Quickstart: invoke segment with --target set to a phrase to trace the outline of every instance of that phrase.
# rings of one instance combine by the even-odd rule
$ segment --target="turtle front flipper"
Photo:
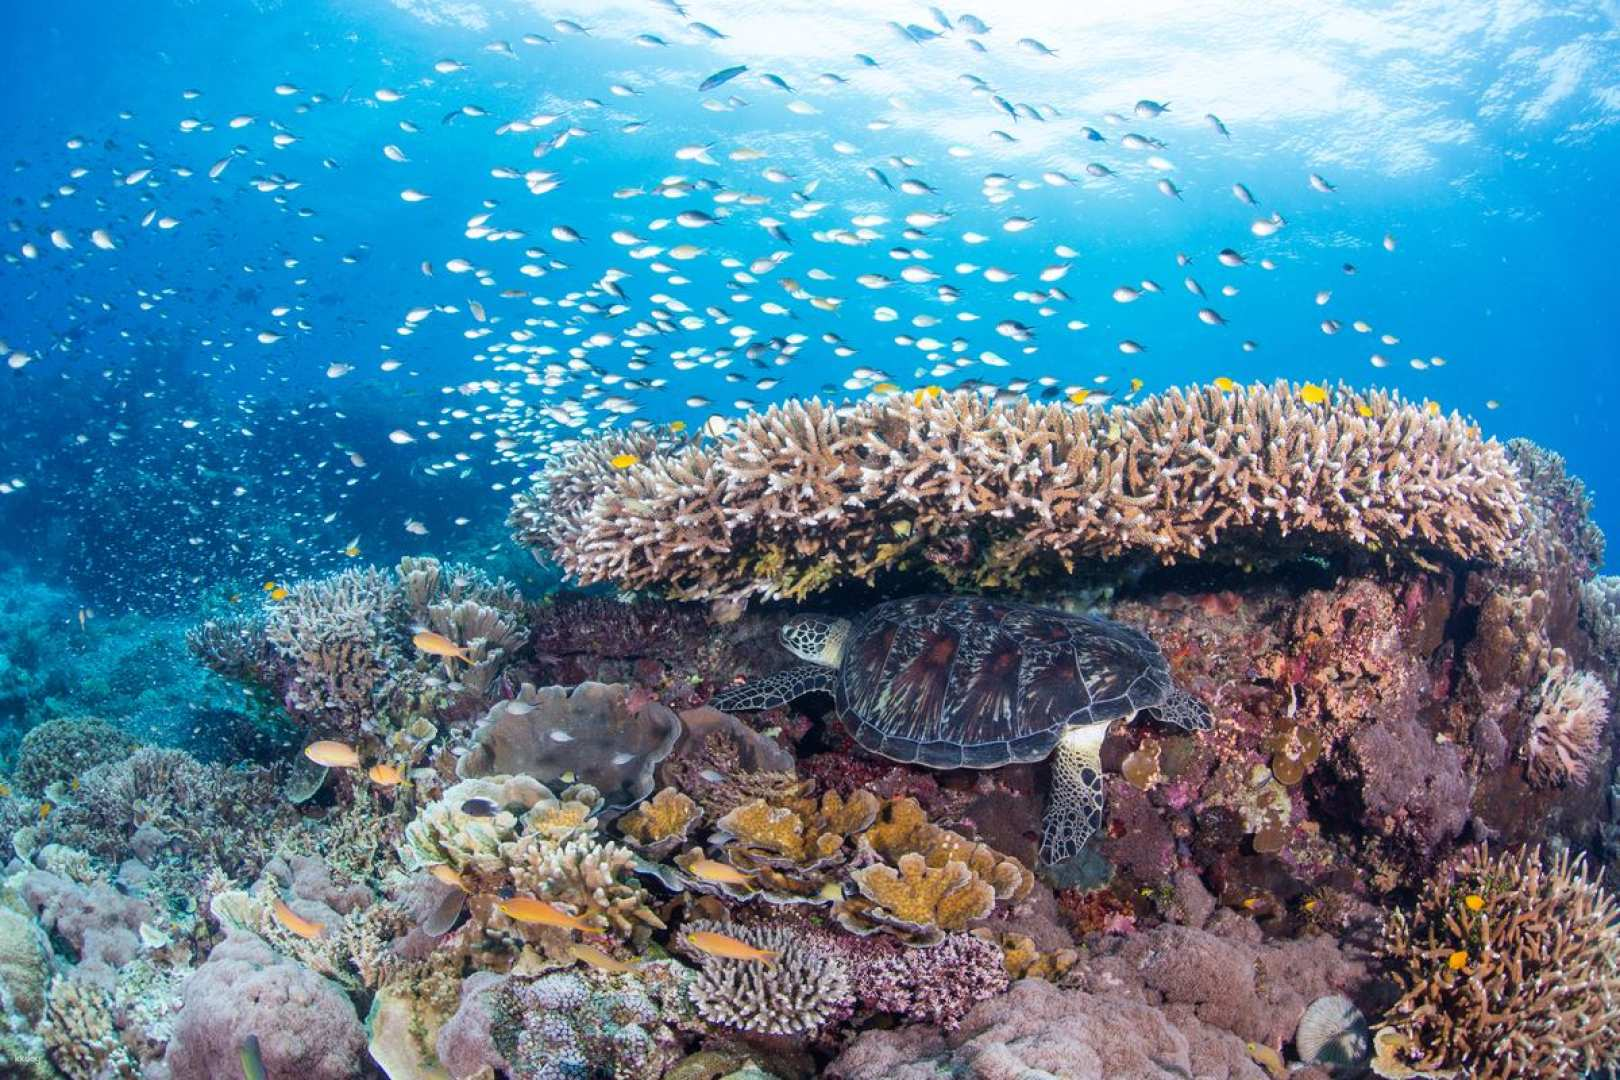
[[[1177,687],[1172,689],[1158,710],[1162,721],[1189,731],[1208,730],[1212,725],[1212,719],[1208,709],[1195,697],[1181,688]]]
[[[1060,741],[1053,757],[1050,788],[1044,820],[1040,851],[1041,861],[1047,865],[1055,865],[1079,854],[1089,839],[1102,827],[1104,819],[1104,794],[1100,750],[1109,725],[1104,722],[1068,728]]]
[[[757,711],[777,707],[809,693],[820,691],[831,693],[834,689],[836,673],[833,669],[813,664],[803,664],[791,667],[762,678],[718,692],[710,701],[711,706],[724,712]]]

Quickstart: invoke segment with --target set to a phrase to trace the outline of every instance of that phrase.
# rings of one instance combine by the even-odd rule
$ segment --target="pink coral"
[[[126,896],[104,882],[86,886],[44,870],[29,871],[22,880],[20,894],[42,926],[72,947],[78,955],[77,975],[109,990],[114,986],[117,969],[135,959],[140,951],[138,932],[141,923],[155,918],[147,903]]]
[[[854,982],[862,1003],[870,1008],[895,1013],[908,1020],[934,1024],[946,1030],[954,1030],[973,1006],[1008,989],[1009,981],[999,946],[969,934],[950,934],[936,947],[921,949],[902,947],[888,949],[856,970]]]
[[[337,985],[300,964],[277,956],[262,940],[251,934],[236,931],[214,949],[209,958],[183,985],[183,1005],[164,1059],[172,1080],[209,1080],[241,1074],[240,1047],[249,1034],[257,1037],[268,1076],[308,1080],[344,1080],[365,1074],[362,1057],[366,1041],[364,1030],[350,1000]]]
[[[1592,673],[1555,670],[1544,682],[1538,709],[1528,726],[1524,750],[1528,777],[1533,784],[1542,787],[1584,784],[1594,772],[1602,753],[1602,737],[1608,726],[1608,693],[1602,681]]]
[[[1149,1077],[1196,1076],[1218,1080],[1264,1080],[1265,1074],[1253,1063],[1239,1039],[1190,1017],[1175,1018],[1152,1005],[1117,995],[1059,989],[1041,979],[1019,981],[1009,993],[975,1007],[957,1031],[946,1036],[931,1028],[916,1027],[892,1031],[872,1030],[857,1037],[825,1074],[835,1080],[926,1080],[945,1075],[989,1078],[1048,1076],[1077,1080],[1144,1080]]]

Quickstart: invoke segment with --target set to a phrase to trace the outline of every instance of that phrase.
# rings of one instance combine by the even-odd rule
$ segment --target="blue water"
[[[557,439],[581,434],[533,411],[610,376],[667,379],[664,387],[625,392],[639,421],[685,423],[827,388],[842,396],[855,368],[870,368],[903,387],[1052,376],[1058,392],[1281,378],[1384,386],[1476,416],[1489,435],[1529,437],[1562,453],[1596,493],[1598,523],[1614,530],[1616,358],[1613,181],[1620,159],[1620,56],[1613,5],[1282,4],[1146,6],[1082,17],[1032,3],[977,10],[991,32],[905,36],[889,22],[941,30],[926,5],[857,2],[666,4],[630,2],[576,8],[486,3],[69,3],[9,7],[0,52],[10,78],[0,137],[6,149],[0,339],[28,361],[0,376],[0,547],[100,609],[186,610],[268,581],[341,565],[349,541],[379,564],[417,550],[476,559],[511,575],[531,569],[501,525],[506,505]],[[544,396],[487,349],[528,320],[539,366],[580,349],[596,369]],[[805,334],[789,362],[734,360],[735,385],[708,368],[675,371],[670,353],[728,346],[741,325],[757,340]],[[901,333],[994,354],[1008,362],[939,373]],[[589,290],[610,268],[624,271],[625,313],[588,313],[555,302]],[[697,258],[662,260],[690,283],[674,285],[610,236],[618,229],[665,248],[697,244]],[[716,211],[716,190],[769,196],[708,228],[652,227],[684,210]],[[634,338],[624,333],[673,296],[703,325]],[[816,240],[865,213],[887,219],[864,247]],[[612,196],[677,176],[718,184],[677,198]],[[1049,317],[1017,292],[1042,290],[1041,269],[1071,262]],[[940,279],[870,290],[854,279],[926,264]],[[553,171],[561,186],[540,196],[491,169]],[[788,296],[780,278],[844,302],[834,314]],[[741,290],[731,275],[776,251],[792,255]],[[500,243],[466,235],[470,220],[488,212],[487,226],[526,234]],[[934,188],[916,196],[885,190],[867,167]],[[952,215],[909,240],[901,218],[918,210]],[[695,88],[710,73],[744,63],[750,71],[707,95]],[[1120,305],[1109,293],[1147,278],[1165,291]],[[614,420],[599,396],[579,403],[590,429]],[[527,133],[496,128],[543,112],[558,118]],[[1021,113],[1012,118],[962,76],[974,75]],[[705,143],[718,164],[676,159],[676,149]],[[447,269],[458,257],[488,271],[489,285]],[[1249,224],[1275,211],[1287,225],[1258,239]],[[1024,344],[995,332],[1009,318],[1035,330]],[[1122,148],[1130,131],[1162,141],[1162,150]],[[1132,113],[1143,97],[1171,105],[1156,119]],[[649,347],[647,371],[629,370],[632,345]],[[780,220],[792,244],[768,236],[762,216]],[[1215,260],[1229,246],[1249,261],[1235,270]],[[842,358],[820,336],[830,330],[855,352]],[[401,336],[410,309],[438,310]],[[1228,323],[1207,327],[1194,313],[1208,305]],[[1058,52],[1044,57],[1015,43],[1027,36]],[[715,41],[688,27],[696,19],[729,36]],[[1258,208],[1233,198],[1234,181],[1254,192]],[[744,145],[764,155],[741,163],[726,154]],[[923,250],[928,259],[893,259],[895,246]],[[566,146],[534,151],[572,127]],[[475,427],[481,406],[504,417]],[[1088,179],[1092,161],[1119,175]]]

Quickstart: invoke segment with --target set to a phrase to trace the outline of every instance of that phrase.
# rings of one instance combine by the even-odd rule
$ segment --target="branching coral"
[[[1383,1017],[1380,1046],[1401,1046],[1400,1065],[1426,1072],[1457,1070],[1475,1080],[1582,1075],[1620,1062],[1620,905],[1564,851],[1545,861],[1539,849],[1525,848],[1515,854],[1492,854],[1478,847],[1463,853],[1450,880],[1431,881],[1412,912],[1399,912],[1388,921],[1382,952],[1403,994]]]
[[[1597,676],[1589,672],[1574,672],[1560,668],[1551,673],[1543,683],[1536,712],[1528,724],[1523,751],[1528,777],[1533,784],[1542,787],[1584,784],[1603,763],[1603,739],[1609,721],[1607,689]]]
[[[48,719],[23,735],[11,779],[18,792],[38,796],[54,783],[71,781],[90,768],[104,763],[118,761],[136,750],[139,743],[119,726],[94,717]]]
[[[1610,664],[1620,667],[1620,575],[1601,575],[1581,584],[1579,612],[1581,622],[1591,636],[1599,654]]]
[[[861,968],[859,983],[862,1002],[870,1007],[897,1014],[910,1021],[934,1024],[946,1030],[954,1030],[975,1003],[1004,992],[1010,984],[1002,949],[987,940],[969,934],[950,934],[933,949],[898,949]]]
[[[722,1028],[761,1035],[805,1035],[847,1015],[854,1001],[854,992],[846,967],[836,954],[816,949],[788,929],[697,921],[683,927],[683,934],[701,932],[721,933],[776,955],[770,963],[713,956],[689,945],[687,950],[701,962],[701,970],[691,987],[691,997],[698,1013],[705,1021]]]
[[[139,1074],[134,1060],[120,1042],[113,1020],[111,996],[97,985],[68,976],[60,976],[52,981],[47,998],[45,1016],[39,1030],[52,1062],[71,1080],[136,1080]]]
[[[844,579],[870,580],[881,568],[931,567],[953,582],[1006,587],[1033,573],[1087,559],[1144,556],[1166,562],[1283,541],[1308,551],[1376,547],[1389,552],[1502,561],[1525,517],[1524,492],[1506,451],[1457,415],[1433,415],[1388,393],[1338,390],[1325,405],[1312,405],[1283,383],[1224,392],[1214,387],[1169,392],[1105,412],[1023,400],[1002,404],[968,392],[891,398],[839,408],[814,400],[782,404],[743,419],[732,438],[665,451],[648,444],[628,470],[609,467],[621,442],[588,444],[552,469],[533,492],[517,498],[509,522],[520,542],[545,550],[582,583],[608,581],[691,599],[751,595],[801,597]]]

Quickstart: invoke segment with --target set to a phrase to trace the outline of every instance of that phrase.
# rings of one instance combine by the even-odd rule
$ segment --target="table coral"
[[[1434,415],[1389,393],[1338,390],[1325,405],[1309,405],[1286,383],[1223,392],[1214,387],[1173,390],[1109,410],[1073,409],[1062,403],[994,402],[968,391],[916,398],[900,395],[840,408],[817,400],[788,402],[745,417],[725,440],[652,451],[626,470],[611,470],[605,444],[586,443],[516,501],[509,521],[519,541],[546,551],[581,582],[614,581],[623,588],[659,588],[683,598],[770,596],[798,598],[846,579],[872,580],[884,568],[925,567],[959,583],[1006,587],[1077,560],[1141,556],[1171,563],[1225,549],[1330,551],[1377,546],[1395,556],[1434,553],[1495,562],[1504,559],[1526,514],[1519,474],[1504,450],[1458,415]]]
[[[1401,1043],[1400,1064],[1424,1071],[1457,1070],[1476,1080],[1580,1075],[1620,1065],[1620,904],[1565,851],[1547,858],[1535,847],[1495,855],[1478,846],[1465,850],[1449,873],[1429,881],[1412,910],[1397,912],[1388,922],[1381,952],[1403,994],[1383,1017],[1379,1034]]]
[[[666,787],[619,819],[616,825],[634,847],[649,859],[661,859],[681,846],[703,817],[703,812],[696,802],[676,788]]]

